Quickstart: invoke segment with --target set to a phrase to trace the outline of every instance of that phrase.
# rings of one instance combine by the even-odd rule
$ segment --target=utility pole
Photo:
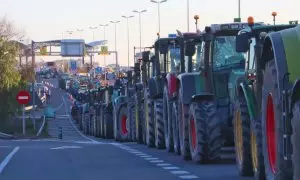
[[[139,28],[140,42],[140,54],[142,51],[142,35],[141,30],[142,32],[141,27],[141,14],[145,12],[147,12],[147,10],[143,10],[137,11],[139,10],[134,10],[132,11],[139,14]]]
[[[130,51],[129,46],[129,19],[135,17],[133,16],[121,16],[127,20],[127,38],[128,52],[128,69],[130,69],[130,60],[129,55]]]

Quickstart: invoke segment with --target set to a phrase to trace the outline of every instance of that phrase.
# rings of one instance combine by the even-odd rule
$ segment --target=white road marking
[[[139,156],[143,158],[148,158],[153,157],[149,155],[145,155],[143,156]]]
[[[0,175],[2,173],[4,169],[10,161],[15,154],[17,153],[20,148],[21,147],[16,147],[12,150],[14,151],[11,151],[1,163],[0,166]]]
[[[139,151],[128,151],[133,154],[138,154],[142,152]]]
[[[172,167],[162,167],[163,169],[168,170],[175,170],[180,168],[178,167],[170,166]]]
[[[135,155],[142,156],[147,156],[147,154],[143,153],[139,153]]]
[[[145,160],[158,160],[158,158],[145,158]]]
[[[158,164],[156,165],[161,167],[164,166],[170,166],[172,164],[166,163],[159,163],[161,164]]]
[[[11,146],[0,146],[0,148],[9,148],[13,146]]]
[[[60,146],[62,147],[51,148],[49,148],[53,150],[66,149],[78,149],[83,147],[77,146]]]
[[[181,175],[183,176],[179,176],[179,178],[184,179],[199,179],[199,177],[194,175]]]
[[[189,174],[189,172],[181,170],[177,170],[179,171],[171,171],[171,173],[176,175],[181,174]]]
[[[14,141],[22,141],[20,142],[26,141],[30,141],[30,139],[19,139],[15,140],[11,140]]]
[[[154,160],[149,162],[153,163],[163,163],[165,161],[161,160]]]
[[[73,127],[77,132],[79,134],[86,139],[87,139],[93,142],[98,142],[82,134],[75,125],[72,121],[71,117],[69,115],[69,119],[68,117],[69,121]],[[62,99],[65,105],[65,111],[68,112],[67,107],[66,101],[65,100],[63,96],[62,95]]]

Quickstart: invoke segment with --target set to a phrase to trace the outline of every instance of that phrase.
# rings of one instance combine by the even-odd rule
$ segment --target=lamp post
[[[130,53],[129,46],[129,19],[135,17],[133,16],[121,16],[127,20],[127,36],[128,50],[128,70],[130,68],[130,64],[129,53]]]
[[[187,32],[189,32],[189,0],[187,0]]]
[[[91,29],[93,33],[93,43],[95,39],[95,30],[99,27],[94,26],[90,26],[89,29]],[[91,68],[92,66],[92,60],[94,56],[94,45],[92,49],[93,49],[93,51],[91,61]]]
[[[85,30],[83,29],[78,28],[77,31],[78,32],[80,33],[80,38],[82,38],[82,32]]]
[[[143,10],[137,11],[139,10],[133,10],[133,12],[138,13],[139,17],[139,27],[140,41],[140,53],[143,51],[141,50],[142,46],[141,43],[142,45],[142,41],[141,26],[141,14],[145,12],[147,12],[147,10]]]
[[[160,35],[160,4],[166,2],[167,2],[167,0],[163,0],[159,1],[152,0],[149,2],[156,3],[158,7],[158,32]]]
[[[110,24],[101,24],[98,26],[103,27],[103,42],[104,44],[102,45],[105,45],[106,37],[106,27]],[[103,54],[104,63],[105,71],[105,86],[107,83],[107,79],[106,81],[107,75],[106,69],[107,67],[106,58],[106,54]]]
[[[121,22],[119,21],[110,21],[113,25],[114,23],[115,36],[115,40],[114,38],[115,42],[115,54],[116,68],[117,72],[119,72],[119,68],[117,56],[117,24]]]

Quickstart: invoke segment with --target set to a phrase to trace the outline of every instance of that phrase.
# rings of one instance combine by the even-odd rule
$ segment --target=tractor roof
[[[261,33],[262,32],[268,32],[266,33],[270,32],[275,31],[273,32],[279,31],[290,28],[296,27],[298,25],[296,24],[287,24],[283,25],[270,25],[256,26],[251,29],[249,28],[244,29],[239,32],[239,33],[248,32],[252,32],[251,36],[254,36]]]

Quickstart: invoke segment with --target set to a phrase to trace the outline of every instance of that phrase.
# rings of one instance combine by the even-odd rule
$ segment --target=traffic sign
[[[100,56],[101,55],[108,55],[108,46],[101,46]]]
[[[17,94],[16,98],[19,104],[24,105],[28,104],[30,100],[30,93],[26,91],[21,91]]]

